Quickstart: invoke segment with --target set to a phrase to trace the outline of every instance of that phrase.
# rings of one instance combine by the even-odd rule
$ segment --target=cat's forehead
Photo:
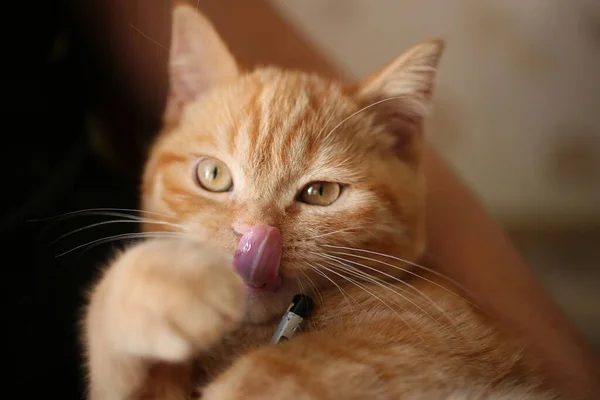
[[[260,69],[242,79],[236,84],[230,87],[230,98],[229,107],[239,116],[257,119],[259,123],[257,128],[262,131],[270,131],[281,134],[292,132],[294,127],[301,124],[305,128],[326,128],[327,122],[335,120],[337,116],[345,115],[354,107],[353,103],[340,84],[327,80],[315,75],[297,72],[284,72],[274,69]]]
[[[355,106],[340,84],[326,80],[317,76],[304,73],[284,72],[273,69],[260,69],[251,74],[246,75],[229,84],[212,91],[188,108],[181,122],[183,128],[194,127],[215,130],[215,125],[235,129],[250,123],[252,130],[283,135],[293,132],[295,127],[302,125],[306,132],[317,127],[325,129],[341,116],[348,114]],[[222,131],[214,133],[222,135]]]
[[[248,174],[259,175],[269,170],[273,179],[274,170],[287,174],[315,174],[317,169],[320,175],[327,175],[327,169],[355,168],[350,164],[359,157],[364,146],[358,143],[357,132],[368,130],[368,123],[359,117],[346,120],[358,107],[341,85],[310,74],[265,69],[254,72],[229,85],[219,89],[190,109],[183,123],[187,130],[194,130],[190,146],[240,166]]]

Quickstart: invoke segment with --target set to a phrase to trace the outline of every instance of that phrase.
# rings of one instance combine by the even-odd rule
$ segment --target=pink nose
[[[275,227],[267,225],[256,225],[246,230],[243,234],[236,249],[234,259],[234,266],[245,282],[250,287],[256,289],[274,290],[279,286],[281,278],[280,279],[279,270],[282,252],[282,239],[279,230]]]

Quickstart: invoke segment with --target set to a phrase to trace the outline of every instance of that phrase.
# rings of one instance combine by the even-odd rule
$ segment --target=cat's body
[[[401,399],[544,399],[552,397],[541,389],[543,383],[525,358],[522,346],[498,332],[468,303],[447,289],[447,283],[425,273],[426,280],[407,278],[407,282],[426,296],[416,297],[401,283],[382,290],[376,285],[363,283],[366,290],[350,286],[344,292],[329,290],[322,292],[323,305],[318,305],[303,333],[288,342],[274,345],[268,343],[280,318],[228,332],[237,321],[232,310],[219,310],[228,317],[215,324],[211,313],[196,311],[190,303],[199,300],[182,296],[185,288],[180,285],[169,287],[164,279],[159,302],[173,301],[169,306],[182,311],[172,322],[177,332],[193,332],[197,342],[188,348],[165,337],[153,337],[151,325],[138,326],[136,321],[128,321],[136,336],[131,339],[138,341],[135,349],[122,348],[123,353],[146,354],[156,351],[155,357],[170,361],[126,364],[114,359],[106,369],[108,382],[98,376],[93,398],[185,399],[194,386],[204,389],[208,383],[206,399]],[[180,254],[185,245],[168,241],[159,244],[147,243],[136,256],[137,263],[147,265],[168,261],[163,267],[184,266],[192,251],[180,257],[168,254]],[[239,283],[232,274],[216,273],[219,264],[208,263],[207,271],[189,271],[200,279],[214,283],[212,292],[190,280],[190,290],[205,289],[200,296],[224,303],[231,299],[224,284],[229,278],[234,287]],[[137,273],[135,283],[120,275],[121,283],[127,287],[121,307],[131,307],[129,315],[135,315],[134,307],[145,306],[135,311],[142,313],[156,304],[149,299],[135,299],[136,292],[149,294],[150,290],[137,290],[148,277]],[[200,355],[191,366],[185,362],[197,351]],[[206,249],[201,246],[195,251],[199,257],[205,257]],[[115,332],[126,347],[127,334]],[[104,358],[109,350],[103,348],[96,351]],[[118,319],[108,315],[107,324]],[[133,259],[125,259],[126,264],[133,265]],[[162,261],[155,251],[165,254]],[[169,293],[169,289],[177,290],[179,294]],[[218,346],[207,348],[219,340]],[[160,351],[154,346],[165,346]]]
[[[221,382],[221,386],[211,390],[216,391],[235,382],[239,385],[240,399],[254,385],[258,385],[262,398],[301,398],[300,394],[307,393],[307,398],[322,399],[393,399],[500,398],[539,399],[547,398],[534,390],[541,383],[523,357],[522,347],[499,334],[476,314],[468,303],[434,284],[424,281],[420,284],[407,279],[412,284],[437,305],[410,296],[410,302],[398,296],[397,291],[406,295],[405,285],[392,286],[389,291],[367,284],[367,290],[377,293],[379,300],[361,288],[347,288],[345,296],[338,291],[325,293],[327,307],[316,311],[302,336],[274,351],[271,347],[261,349],[275,330],[274,324],[236,332],[227,337],[215,353],[199,361],[200,368],[206,367],[208,375],[228,368],[230,357],[237,358],[250,348],[258,346],[259,350],[249,356]],[[293,396],[295,391],[285,387],[287,379],[290,387],[298,386],[298,397]],[[437,322],[432,322],[427,314],[436,316]],[[284,388],[278,388],[278,380],[283,381]],[[438,306],[448,311],[440,315]],[[273,384],[273,392],[263,389]]]
[[[545,398],[542,379],[518,342],[503,335],[444,279],[413,264],[424,251],[424,187],[420,165],[422,119],[431,95],[434,73],[443,46],[437,41],[421,43],[362,84],[351,87],[303,73],[267,68],[243,75],[209,23],[185,5],[176,9],[171,57],[171,88],[164,128],[150,154],[143,181],[142,206],[147,211],[144,230],[171,237],[149,240],[118,255],[92,293],[85,320],[91,399],[186,399],[195,386],[201,387],[205,399],[255,399]],[[315,299],[315,309],[304,332],[282,344],[268,344],[294,293],[307,292]]]

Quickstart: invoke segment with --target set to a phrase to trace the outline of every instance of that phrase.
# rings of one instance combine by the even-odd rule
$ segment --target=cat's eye
[[[341,193],[341,185],[333,182],[315,182],[306,186],[302,191],[300,195],[299,200],[307,204],[321,206],[328,206],[338,199]]]
[[[232,177],[230,172],[226,165],[222,161],[209,157],[204,157],[196,165],[196,169],[195,171],[197,182],[205,189],[212,192],[225,192],[231,190],[233,183]]]

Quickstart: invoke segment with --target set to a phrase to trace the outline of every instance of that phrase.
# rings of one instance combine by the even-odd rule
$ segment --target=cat
[[[247,72],[236,61],[209,20],[188,4],[174,7],[169,67],[170,87],[162,129],[149,153],[140,188],[144,231],[155,237],[120,251],[91,289],[82,324],[82,337],[86,353],[90,400],[150,399],[181,400],[196,396],[209,400],[244,399],[389,399],[554,398],[537,365],[519,341],[500,331],[445,278],[416,264],[426,247],[424,198],[425,184],[422,171],[423,125],[434,91],[436,70],[445,45],[440,39],[420,42],[361,83],[349,85],[302,72],[263,67]],[[294,294],[305,293],[314,298],[315,310],[299,334],[280,344],[268,343]]]

